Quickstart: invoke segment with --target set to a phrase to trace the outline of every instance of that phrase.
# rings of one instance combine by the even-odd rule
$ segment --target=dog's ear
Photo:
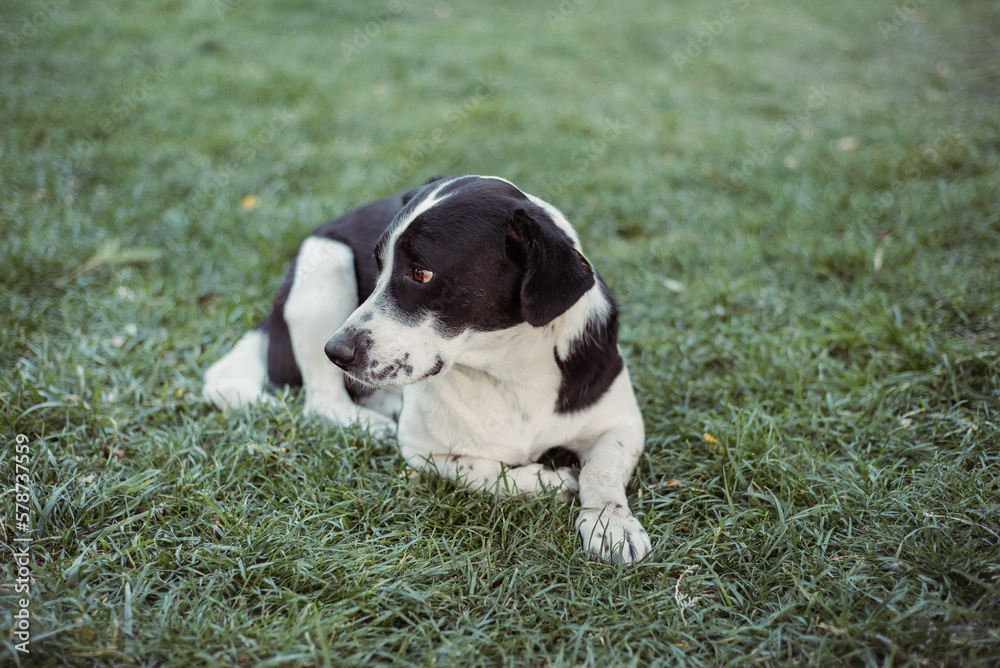
[[[542,209],[534,206],[521,207],[515,209],[507,234],[509,244],[519,245],[523,252],[524,271],[520,291],[521,315],[527,322],[536,327],[544,326],[567,310],[583,296],[595,283],[594,273],[588,262],[576,251],[570,238]]]

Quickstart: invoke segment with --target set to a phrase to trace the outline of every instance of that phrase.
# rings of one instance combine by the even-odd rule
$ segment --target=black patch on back
[[[268,380],[275,385],[301,386],[302,382],[301,372],[296,362],[290,339],[288,327],[283,315],[284,307],[293,283],[297,257],[292,259],[274,299],[271,312],[268,317],[258,328],[266,331],[268,335],[267,366]]]
[[[584,410],[597,403],[610,387],[625,366],[617,347],[618,319],[618,306],[606,284],[598,277],[602,291],[611,307],[605,320],[590,319],[579,337],[572,342],[568,356],[563,360],[555,353],[556,362],[562,374],[555,412],[562,414]]]

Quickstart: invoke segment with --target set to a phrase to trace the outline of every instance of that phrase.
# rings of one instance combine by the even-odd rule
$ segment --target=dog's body
[[[286,275],[269,317],[207,371],[204,395],[223,408],[265,400],[264,383],[304,385],[306,411],[343,425],[357,420],[373,428],[395,429],[402,454],[409,467],[430,469],[462,483],[498,493],[540,492],[553,486],[569,493],[578,491],[582,507],[576,525],[585,549],[607,561],[638,562],[650,549],[649,537],[627,507],[626,488],[644,446],[643,423],[617,343],[617,306],[609,290],[581,254],[575,231],[556,208],[497,177],[466,176],[432,180],[420,188],[371,203],[323,225],[306,239]],[[575,454],[583,465],[578,475],[570,468],[554,470],[536,462],[543,453],[558,446]]]

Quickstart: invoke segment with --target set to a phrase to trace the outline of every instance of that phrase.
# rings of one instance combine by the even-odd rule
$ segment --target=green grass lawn
[[[1000,10],[996,2],[752,0],[503,3],[273,0],[13,0],[0,4],[0,431],[1,440],[0,664],[66,665],[726,665],[992,666],[1000,662]],[[199,398],[203,371],[266,312],[285,263],[309,229],[351,207],[442,173],[498,174],[563,208],[623,307],[621,338],[646,422],[648,445],[629,491],[633,507],[653,538],[654,552],[636,569],[589,563],[572,532],[573,509],[543,498],[497,500],[406,470],[391,441],[305,419],[294,390],[272,406],[224,414]],[[17,538],[15,441],[26,438],[31,522],[30,655],[17,652]]]

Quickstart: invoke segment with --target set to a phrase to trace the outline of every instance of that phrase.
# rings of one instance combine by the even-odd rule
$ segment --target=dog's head
[[[528,196],[507,181],[495,177],[463,176],[433,181],[404,195],[404,205],[374,249],[379,273],[375,290],[330,339],[325,348],[327,356],[355,380],[373,387],[407,384],[437,375],[459,361],[463,353],[488,341],[488,334],[526,324],[542,328],[567,310],[595,285],[594,271],[580,253],[575,233],[559,212],[545,202]]]

